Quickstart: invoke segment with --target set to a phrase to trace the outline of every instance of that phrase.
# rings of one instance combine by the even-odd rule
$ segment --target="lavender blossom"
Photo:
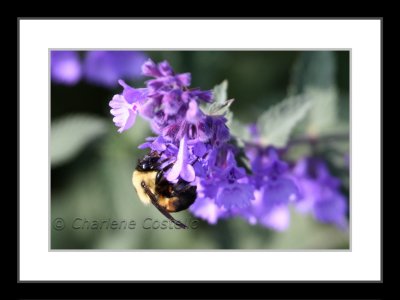
[[[178,179],[178,177],[180,177],[184,180],[188,182],[192,182],[195,178],[195,172],[193,167],[190,163],[188,153],[188,149],[186,141],[186,137],[183,137],[180,142],[179,150],[178,152],[176,161],[171,169],[168,173],[166,177],[168,181],[174,181]]]
[[[280,231],[286,230],[289,226],[290,222],[290,216],[289,209],[287,205],[274,205],[272,206],[265,203],[264,198],[264,194],[265,190],[262,188],[255,191],[255,199],[252,203],[250,207],[240,212],[240,215],[248,221],[252,225],[260,224],[264,226],[275,230]]]
[[[130,128],[134,123],[136,119],[136,116],[143,102],[147,96],[147,91],[143,89],[135,89],[128,86],[124,81],[120,80],[120,85],[124,87],[124,93],[121,95],[115,95],[109,104],[112,109],[110,111],[114,118],[113,120],[115,124],[119,128],[118,132],[122,132]]]
[[[123,89],[122,93],[114,96],[110,103],[113,120],[120,133],[133,126],[137,114],[148,121],[155,136],[147,138],[145,143],[139,146],[140,149],[148,148],[159,153],[164,166],[173,165],[166,173],[166,179],[172,182],[183,180],[197,186],[197,199],[189,209],[194,215],[205,220],[211,224],[216,224],[220,218],[241,217],[253,225],[258,224],[279,231],[285,230],[289,226],[290,220],[289,206],[294,205],[301,211],[312,212],[320,222],[333,223],[341,227],[346,225],[345,214],[347,207],[344,197],[339,193],[338,181],[331,176],[323,164],[306,161],[301,162],[293,171],[288,163],[281,158],[282,151],[271,146],[263,147],[257,126],[250,126],[252,141],[245,144],[245,149],[239,149],[233,141],[225,116],[206,114],[201,108],[201,103],[206,104],[214,101],[212,92],[190,88],[191,73],[176,73],[167,61],[158,64],[149,59],[141,67],[143,75],[151,77],[144,88],[134,88],[119,80]],[[246,169],[239,162],[239,157],[248,163],[250,168]]]
[[[92,83],[110,88],[116,87],[119,79],[136,79],[141,77],[141,65],[146,61],[146,57],[141,51],[88,51],[84,60],[84,75],[87,81]]]
[[[76,84],[80,80],[82,73],[82,68],[79,57],[78,53],[75,51],[67,51],[51,50],[51,77],[52,81],[59,84],[72,85]]]
[[[342,194],[340,191],[340,181],[331,175],[326,164],[322,160],[315,158],[304,158],[297,163],[293,171],[301,189],[302,198],[298,202],[296,206],[299,212],[310,213],[319,221],[325,223],[331,223],[342,229],[346,229],[348,225],[346,217],[348,207],[346,198]]]
[[[174,182],[180,179],[190,182],[196,182],[199,191],[205,190],[204,201],[213,202],[214,217],[208,217],[204,208],[199,206],[200,212],[205,218],[215,221],[222,214],[216,213],[220,210],[231,213],[236,209],[249,206],[253,198],[254,188],[243,168],[238,167],[235,156],[237,151],[234,146],[228,144],[230,137],[229,130],[226,124],[226,119],[221,115],[206,115],[200,108],[199,103],[212,101],[212,92],[189,88],[191,77],[189,73],[176,74],[167,61],[157,64],[149,59],[142,67],[143,74],[154,78],[146,82],[146,88],[136,89],[120,82],[124,89],[121,95],[116,95],[110,103],[113,107],[112,113],[115,117],[115,122],[121,132],[127,129],[133,124],[134,118],[137,114],[150,121],[152,129],[158,137],[150,139],[139,148],[148,148],[162,153],[162,159],[174,164],[166,175],[167,180]],[[197,213],[195,204],[193,211]],[[210,191],[215,191],[211,196]]]
[[[252,167],[253,175],[249,178],[256,188],[255,195],[255,201],[252,201],[251,205],[238,213],[252,224],[258,224],[277,230],[283,230],[288,227],[290,219],[288,204],[292,202],[300,197],[299,189],[289,172],[289,167],[287,163],[280,159],[277,149],[270,147],[266,148],[256,144],[246,146],[246,154]],[[251,129],[255,134],[254,128]],[[257,134],[253,137],[257,138]]]
[[[211,224],[216,224],[220,218],[222,218],[226,213],[226,211],[222,208],[218,206],[212,198],[204,197],[203,197],[199,194],[195,202],[189,209],[194,215],[206,221]]]
[[[130,104],[126,100],[122,95],[115,95],[110,102],[111,112],[114,116],[113,120],[116,126],[119,127],[118,132],[122,133],[121,132],[130,128],[134,124],[136,117],[138,109],[138,105],[135,103]]]

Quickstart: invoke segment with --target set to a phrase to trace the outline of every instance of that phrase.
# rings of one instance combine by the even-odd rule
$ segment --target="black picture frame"
[[[20,265],[19,254],[20,247],[19,240],[19,191],[20,187],[19,180],[19,169],[20,163],[19,159],[20,145],[19,140],[20,136],[19,125],[20,116],[19,83],[19,74],[17,76],[17,186],[17,278],[16,282],[17,288],[17,297],[21,299],[40,298],[46,299],[55,298],[73,299],[78,298],[92,299],[96,298],[101,299],[116,299],[133,298],[137,294],[144,298],[173,299],[199,298],[209,299],[217,290],[222,299],[251,299],[258,295],[262,295],[262,298],[275,299],[321,299],[327,297],[331,299],[342,298],[345,294],[346,298],[362,298],[377,299],[383,295],[383,283],[384,279],[383,268],[383,252],[384,248],[383,233],[383,220],[381,223],[381,280],[372,282],[358,281],[325,281],[321,282],[313,281],[223,281],[214,282],[208,281],[114,281],[60,281],[56,282],[46,281],[21,281],[19,277],[19,269]],[[379,19],[381,23],[381,110],[383,119],[383,17],[362,19]],[[17,74],[20,67],[19,52],[20,48],[19,39],[19,21],[27,18],[17,17]],[[381,200],[381,221],[383,218],[383,176],[381,182],[382,189]],[[381,126],[381,149],[383,153],[383,120]],[[383,175],[383,154],[381,159],[381,171]],[[297,18],[278,18],[282,19],[299,19]],[[333,19],[344,19],[342,18],[329,18]],[[322,291],[322,295],[316,291]]]

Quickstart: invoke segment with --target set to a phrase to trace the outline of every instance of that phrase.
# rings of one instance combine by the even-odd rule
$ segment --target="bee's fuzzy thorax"
[[[151,201],[147,194],[144,191],[141,185],[142,180],[143,181],[155,195],[155,181],[157,173],[157,171],[151,171],[147,172],[135,170],[133,173],[132,180],[133,185],[135,188],[139,198],[141,202],[147,205],[151,203]]]

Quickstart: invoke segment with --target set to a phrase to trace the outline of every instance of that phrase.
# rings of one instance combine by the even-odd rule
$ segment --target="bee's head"
[[[151,171],[158,170],[159,166],[159,157],[147,155],[141,159],[138,159],[138,163],[136,167],[136,170],[141,171]]]

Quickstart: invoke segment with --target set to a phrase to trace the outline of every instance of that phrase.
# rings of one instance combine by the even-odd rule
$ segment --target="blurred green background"
[[[136,148],[151,134],[148,124],[138,118],[133,128],[119,135],[109,112],[108,103],[114,94],[121,92],[121,87],[111,90],[82,81],[74,86],[51,84],[51,119],[52,123],[51,146],[51,249],[349,249],[349,234],[334,227],[316,222],[312,217],[292,212],[291,226],[286,232],[276,232],[260,226],[253,226],[241,219],[222,220],[214,226],[201,221],[195,230],[143,229],[141,223],[148,217],[154,220],[165,220],[154,207],[145,207],[138,199],[131,183],[131,177],[137,161],[146,152]],[[282,100],[303,78],[299,78],[298,71],[307,59],[318,59],[318,53],[291,51],[148,51],[146,55],[156,61],[167,59],[177,72],[192,72],[192,87],[209,89],[227,79],[229,83],[228,98],[236,98],[232,108],[235,119],[244,122],[254,122],[257,117],[272,105]],[[340,117],[343,123],[348,125],[349,111],[349,51],[336,51],[330,54],[331,59],[328,70],[322,70],[327,76],[320,76],[317,62],[313,65],[317,69],[316,81],[327,78],[337,86]],[[136,221],[136,229],[72,229],[72,223],[77,218],[102,221]],[[326,151],[327,158],[333,169],[333,173],[341,178],[344,184],[344,192],[348,194],[348,174],[344,170],[339,156]],[[175,214],[177,219],[194,218],[187,211]],[[65,226],[62,230],[56,230],[55,218],[62,218]],[[144,78],[129,83],[136,87],[143,87]],[[342,151],[348,151],[348,143],[338,146]],[[301,150],[293,156],[302,154]]]

